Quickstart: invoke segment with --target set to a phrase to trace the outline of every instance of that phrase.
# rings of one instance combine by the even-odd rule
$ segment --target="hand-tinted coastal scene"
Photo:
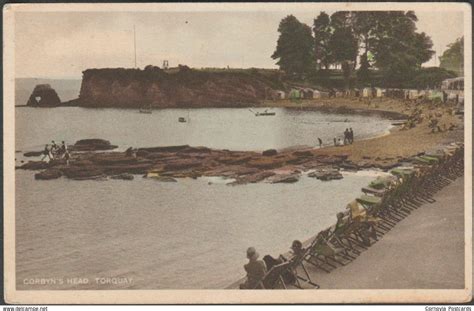
[[[464,12],[453,10],[337,10],[315,6],[313,11],[289,5],[283,9],[172,11],[69,11],[51,12],[20,11],[15,13],[15,100],[15,129],[15,170],[16,290],[239,289],[465,289],[464,183]]]

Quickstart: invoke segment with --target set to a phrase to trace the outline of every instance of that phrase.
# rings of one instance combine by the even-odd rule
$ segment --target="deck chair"
[[[284,263],[274,266],[266,273],[260,282],[256,285],[254,289],[275,289],[280,288],[287,289],[286,285],[283,279],[282,274],[290,268],[292,262],[284,262]]]
[[[362,250],[366,250],[369,245],[366,232],[368,227],[366,223],[360,221],[361,219],[354,211],[349,208],[350,204],[348,206],[349,210],[344,213],[346,215],[342,218],[342,222],[337,224],[330,228],[331,229],[330,234],[325,234],[326,241],[327,241],[337,248],[341,248],[345,250],[344,256],[354,259]]]
[[[313,282],[303,262],[305,258],[308,254],[310,250],[310,248],[305,248],[301,254],[293,257],[288,261],[292,263],[291,264],[288,268],[293,274],[296,278],[294,286],[298,288],[303,289],[300,280],[305,282],[311,285],[317,289],[321,288],[320,287],[319,285]],[[304,275],[305,276],[301,276],[301,273],[298,272],[299,268],[303,269]]]
[[[361,236],[361,240],[366,241],[365,244],[370,245],[371,243],[370,238],[376,241],[378,240],[378,236],[384,235],[384,234],[391,229],[383,224],[383,219],[379,217],[372,215],[368,214],[366,209],[361,206],[355,199],[346,206],[350,211],[350,213],[354,228],[354,230],[357,230],[359,235]]]
[[[338,264],[343,266],[354,259],[354,257],[350,256],[345,248],[341,247],[339,248],[333,245],[329,242],[325,236],[325,234],[329,232],[327,229],[326,231],[320,232],[316,238],[313,241],[311,245],[308,249],[308,253],[305,255],[304,260],[314,266],[328,273],[337,267]],[[331,235],[327,236],[331,238]]]

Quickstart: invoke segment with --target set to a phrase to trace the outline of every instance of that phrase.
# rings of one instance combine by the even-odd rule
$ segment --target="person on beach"
[[[350,128],[349,133],[349,140],[350,144],[352,144],[354,140],[354,134],[352,128]]]
[[[240,284],[240,289],[253,289],[259,286],[259,283],[263,278],[267,271],[267,269],[264,261],[258,259],[259,255],[254,247],[249,247],[247,250],[247,258],[249,259],[249,263],[243,266],[247,273],[247,277],[246,281],[242,284]]]
[[[55,142],[54,140],[52,141],[51,142],[51,153],[53,157],[53,158],[57,156],[59,150],[58,146]]]
[[[301,241],[297,240],[294,240],[290,248],[291,249],[290,253],[292,254],[292,258],[287,258],[283,255],[281,255],[276,259],[269,255],[264,256],[263,259],[266,265],[268,271],[273,267],[288,261],[299,259],[304,255],[305,250]],[[288,270],[284,272],[283,271],[282,276],[285,284],[294,284],[296,281],[296,275],[292,271]]]
[[[334,231],[336,234],[341,232],[346,225],[348,221],[344,220],[344,213],[340,212],[336,214],[337,220]]]
[[[334,140],[334,146],[337,146],[337,140],[335,136],[333,140]]]
[[[346,130],[344,132],[344,145],[345,145],[350,142],[349,137],[349,130],[347,127]]]
[[[322,148],[322,142],[321,138],[318,137],[319,147],[320,148]]]
[[[70,155],[68,150],[66,148],[65,154],[64,152],[64,157],[66,161],[66,165],[69,166]]]
[[[61,156],[61,158],[65,157],[65,155],[67,151],[67,147],[64,141],[62,141],[61,146],[59,148],[59,153]]]
[[[42,161],[47,157],[48,157],[50,161],[52,159],[50,151],[49,146],[50,145],[46,144],[42,154],[43,154],[43,156],[41,160]]]
[[[341,138],[339,138],[338,141],[338,146],[342,146],[343,144],[343,142]]]
[[[303,251],[304,251],[302,243],[298,240],[294,240],[290,248],[293,256],[292,258],[287,258],[280,254],[279,258],[274,258],[270,255],[266,255],[262,258],[265,263],[267,268],[267,270],[269,270],[274,266],[282,263],[292,259],[294,256],[298,256],[302,255]]]

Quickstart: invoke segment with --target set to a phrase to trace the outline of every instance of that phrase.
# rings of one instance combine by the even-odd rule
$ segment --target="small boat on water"
[[[178,118],[178,122],[185,123],[189,121],[190,121],[189,113],[189,109],[187,112],[187,117],[180,117]]]
[[[151,105],[147,107],[143,107],[139,109],[139,112],[142,113],[151,114],[152,112]]]
[[[266,111],[260,112],[255,112],[251,109],[249,109],[251,112],[255,114],[255,116],[274,116],[277,114],[274,112],[268,111],[268,109],[264,110]]]

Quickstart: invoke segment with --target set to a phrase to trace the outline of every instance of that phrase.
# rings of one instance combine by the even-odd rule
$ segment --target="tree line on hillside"
[[[314,20],[312,27],[300,22],[295,16],[290,15],[282,19],[278,27],[279,36],[276,49],[271,57],[277,61],[277,65],[292,79],[320,81],[330,85],[331,69],[341,69],[345,88],[351,88],[355,82],[359,85],[369,85],[377,75],[380,84],[392,87],[399,87],[406,84],[406,80],[418,76],[422,72],[421,65],[430,59],[434,53],[432,49],[433,45],[431,38],[423,32],[417,32],[416,23],[418,19],[413,11],[339,11],[329,15],[322,11]],[[440,69],[443,77],[454,76],[450,72]],[[441,74],[437,67],[437,75]]]

